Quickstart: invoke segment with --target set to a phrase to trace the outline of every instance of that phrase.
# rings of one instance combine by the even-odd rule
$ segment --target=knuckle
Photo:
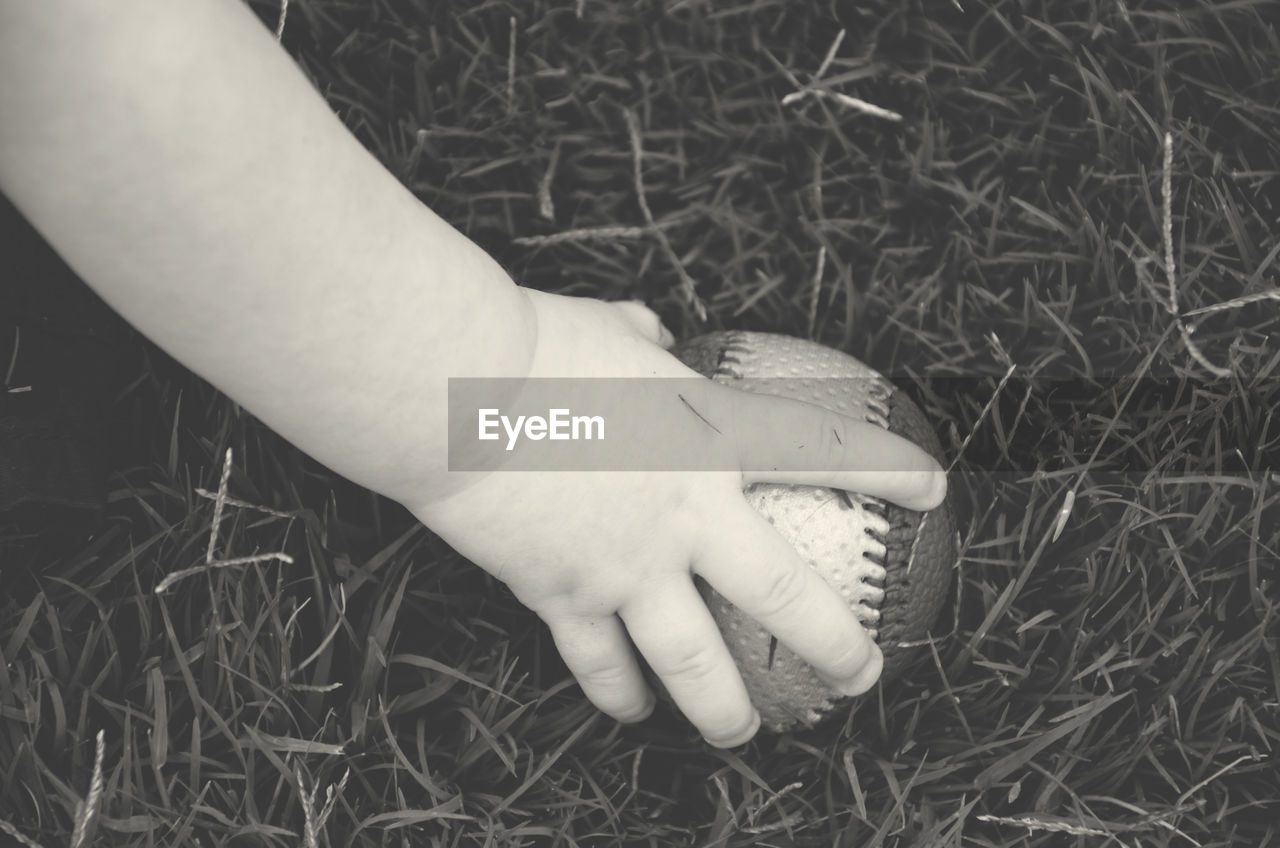
[[[643,720],[651,714],[653,709],[652,702],[646,700],[631,703],[624,706],[611,709],[601,706],[602,711],[607,713],[620,722],[625,723],[635,723]]]
[[[769,617],[796,608],[805,599],[810,583],[804,567],[788,563],[776,565],[763,577],[757,591],[756,608],[760,616]]]
[[[704,736],[713,746],[727,748],[743,744],[754,736],[759,727],[759,719],[754,709],[747,705],[735,715],[717,723],[715,727],[702,729]]]
[[[815,408],[807,422],[810,428],[811,440],[825,452],[841,446],[845,435],[843,423],[840,417],[823,408]]]
[[[663,677],[686,681],[695,681],[713,676],[721,658],[721,653],[715,645],[703,644],[691,644],[686,646],[681,646],[660,660],[655,661],[655,671]]]
[[[624,665],[610,660],[605,659],[598,662],[587,664],[583,667],[574,670],[575,676],[582,685],[594,689],[612,689],[628,683],[629,674]]]
[[[814,440],[818,447],[817,455],[823,467],[841,469],[849,467],[854,451],[856,437],[849,425],[849,420],[843,416],[825,411],[814,423],[819,429]]]

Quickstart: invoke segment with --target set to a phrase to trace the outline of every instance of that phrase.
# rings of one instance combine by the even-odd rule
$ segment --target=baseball
[[[818,487],[757,484],[744,491],[748,500],[846,600],[879,645],[885,658],[881,681],[894,679],[916,657],[945,597],[958,551],[958,540],[948,503],[924,514],[870,497]],[[908,438],[942,462],[940,443],[920,409],[877,372],[848,354],[809,341],[775,334],[731,331],[706,334],[678,345],[672,352],[694,370],[720,383],[749,391],[762,391],[820,405],[847,416],[866,420]],[[765,728],[776,731],[812,726],[836,713],[849,699],[829,689],[809,665],[773,638],[770,633],[700,580],[700,588],[738,666]]]

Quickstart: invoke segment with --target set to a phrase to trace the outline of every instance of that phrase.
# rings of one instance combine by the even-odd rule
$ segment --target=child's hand
[[[728,446],[747,465],[797,465],[787,453],[803,441],[824,446],[814,472],[766,475],[718,472],[492,472],[438,499],[411,505],[416,515],[470,559],[500,579],[548,624],[563,658],[591,701],[619,721],[639,721],[651,712],[654,700],[631,647],[635,644],[686,715],[713,745],[729,747],[752,738],[760,723],[732,659],[694,583],[695,573],[757,620],[843,692],[854,695],[868,690],[880,676],[881,654],[845,603],[742,498],[744,484],[772,480],[849,488],[921,510],[938,505],[945,491],[945,477],[933,459],[914,445],[882,429],[805,404],[740,392],[702,379],[698,406],[735,412],[717,417],[717,435],[691,415],[674,424],[678,435],[711,450]],[[654,314],[643,307],[530,293],[538,320],[538,341],[530,377],[683,377],[698,376],[661,348],[670,338]],[[835,429],[841,438],[785,439],[778,434],[826,434]]]
[[[758,721],[727,651],[692,582],[697,573],[848,692],[866,690],[879,674],[880,654],[839,599],[742,499],[742,484],[767,478],[743,473],[505,473],[454,476],[440,461],[447,428],[445,376],[500,374],[532,362],[532,376],[694,377],[661,347],[659,322],[644,309],[520,292],[496,261],[426,208],[354,139],[243,3],[0,3],[0,188],[101,295],[139,330],[313,457],[355,481],[409,505],[423,521],[504,582],[548,623],[570,668],[594,703],[623,721],[643,718],[652,702],[627,639],[629,635],[694,723],[715,744],[732,745],[750,738]],[[932,458],[895,436],[807,405],[742,393],[699,379],[693,400],[722,423],[715,434],[691,415],[676,416],[670,395],[642,400],[675,429],[674,441],[740,459],[742,467],[797,467],[797,441],[808,443],[812,471],[778,480],[850,488],[923,509],[939,503],[946,483]]]

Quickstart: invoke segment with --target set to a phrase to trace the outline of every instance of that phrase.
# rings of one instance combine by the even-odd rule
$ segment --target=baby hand
[[[738,457],[741,467],[723,471],[500,471],[482,474],[434,499],[410,505],[416,516],[463,554],[501,580],[547,623],[562,657],[592,703],[620,722],[647,718],[655,701],[632,647],[639,650],[681,710],[712,745],[730,748],[754,736],[760,721],[721,635],[693,582],[696,574],[758,621],[842,693],[861,694],[880,677],[881,653],[843,600],[743,498],[743,486],[757,482],[803,483],[855,490],[920,510],[936,507],[945,494],[945,477],[935,461],[915,445],[878,427],[802,403],[730,389],[699,377],[663,349],[671,340],[654,313],[637,304],[613,304],[528,291],[539,325],[530,377],[675,377],[670,391],[682,397],[650,399],[668,434],[711,455]],[[783,474],[741,468],[808,468]],[[698,408],[700,415],[672,415],[670,409]]]

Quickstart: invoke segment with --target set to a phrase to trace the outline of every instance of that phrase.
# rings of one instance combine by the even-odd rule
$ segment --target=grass
[[[102,524],[4,565],[10,590],[0,614],[0,819],[44,848],[72,844],[85,807],[94,810],[83,845],[552,846],[1280,846],[1280,380],[1277,223],[1280,209],[1280,37],[1264,2],[962,0],[952,3],[477,2],[294,0],[283,43],[361,141],[426,202],[497,256],[523,284],[571,294],[648,300],[680,337],[722,325],[810,335],[880,366],[926,406],[951,454],[964,557],[929,658],[826,730],[761,738],[733,753],[709,749],[672,713],[626,728],[596,715],[567,676],[537,619],[391,504],[333,477],[153,350],[126,400],[139,444],[137,463],[118,470]],[[215,559],[287,554],[199,572],[155,594],[164,577],[205,562],[216,523]],[[825,93],[781,100],[804,86],[892,109],[902,121],[868,115]],[[104,733],[100,799],[88,805],[98,731]],[[256,6],[274,30],[278,5]]]

